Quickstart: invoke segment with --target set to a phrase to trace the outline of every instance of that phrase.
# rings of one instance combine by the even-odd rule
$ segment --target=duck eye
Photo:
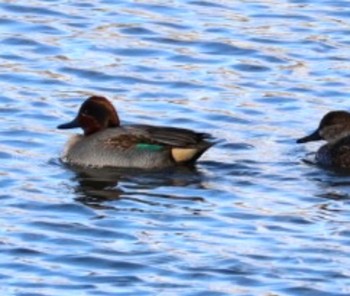
[[[85,110],[82,111],[82,115],[89,115],[89,111],[85,109]]]

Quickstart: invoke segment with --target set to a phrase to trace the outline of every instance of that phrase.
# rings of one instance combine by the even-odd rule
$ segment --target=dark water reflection
[[[349,18],[346,1],[169,1],[29,1],[3,1],[0,5],[0,31],[1,41],[0,64],[0,187],[1,212],[0,217],[0,274],[2,295],[294,295],[350,295],[349,248],[350,173],[326,170],[314,165],[309,155],[319,147],[317,143],[301,146],[294,144],[296,139],[314,129],[324,113],[336,109],[348,109],[349,83]],[[160,171],[102,169],[84,169],[62,165],[57,158],[69,134],[55,129],[57,125],[74,116],[79,105],[90,93],[108,96],[117,107],[122,121],[185,127],[211,133],[218,141],[195,167],[182,167]]]
[[[146,198],[147,203],[147,190],[154,190],[161,187],[190,187],[202,188],[201,180],[201,173],[197,171],[196,167],[178,167],[152,171],[137,169],[104,168],[100,169],[75,167],[69,166],[69,169],[73,170],[76,174],[73,178],[73,182],[77,183],[74,189],[78,197],[77,200],[85,204],[90,205],[107,201],[117,200],[123,198],[132,198],[132,195],[137,194],[142,191]],[[170,194],[159,194],[158,197],[163,198],[177,199],[176,195]],[[203,201],[203,198],[195,197],[186,197],[187,199],[195,201]],[[123,183],[122,187],[119,183]],[[135,192],[132,192],[134,188]]]

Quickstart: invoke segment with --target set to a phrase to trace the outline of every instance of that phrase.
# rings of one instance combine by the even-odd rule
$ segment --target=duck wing
[[[118,134],[110,135],[105,142],[109,147],[117,147],[123,149],[135,149],[140,152],[144,153],[164,151],[175,163],[193,163],[210,147],[215,143],[210,141],[211,137],[209,134],[196,132],[188,129],[168,127],[144,125],[131,125],[118,128]]]
[[[141,141],[148,141],[148,143],[161,144],[168,146],[175,147],[195,147],[198,145],[206,143],[210,146],[214,143],[209,142],[212,138],[209,134],[205,133],[199,133],[188,129],[180,128],[158,126],[144,125],[134,125],[127,128],[134,136],[139,135]]]

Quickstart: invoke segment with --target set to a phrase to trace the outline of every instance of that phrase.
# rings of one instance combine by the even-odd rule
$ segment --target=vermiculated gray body
[[[115,128],[111,128],[100,131],[89,136],[77,135],[73,137],[67,145],[62,157],[62,161],[72,164],[85,166],[102,167],[110,166],[115,167],[142,168],[159,168],[171,166],[177,163],[173,157],[172,150],[175,146],[184,151],[192,151],[194,162],[212,144],[204,140],[204,134],[196,133],[188,130],[182,129],[155,127],[138,125],[134,126],[126,126]],[[140,147],[139,144],[132,141],[145,139],[146,147]],[[154,141],[154,145],[150,143],[148,148],[148,141]],[[196,151],[194,155],[193,151]]]

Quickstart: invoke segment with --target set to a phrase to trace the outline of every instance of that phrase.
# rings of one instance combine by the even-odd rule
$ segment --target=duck
[[[346,111],[340,110],[338,111],[332,111],[326,114],[321,120],[317,129],[309,135],[299,139],[296,141],[298,144],[313,141],[325,140],[327,143],[320,147],[316,154],[315,158],[317,163],[323,166],[344,169],[350,169],[350,113]]]
[[[93,167],[109,167],[155,169],[180,165],[194,164],[201,157],[203,153],[213,145],[212,137],[207,133],[201,133],[188,129],[175,127],[157,126],[140,124],[130,125],[122,125],[117,112],[112,103],[106,97],[94,95],[86,99],[81,105],[77,115],[72,121],[57,126],[58,129],[66,129],[81,128],[84,133],[75,135],[68,141],[61,156],[61,160],[65,163],[73,165]]]

